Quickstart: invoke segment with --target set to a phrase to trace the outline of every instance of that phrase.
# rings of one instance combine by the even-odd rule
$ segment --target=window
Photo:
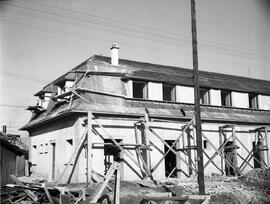
[[[65,147],[66,145],[65,149],[66,147],[65,154],[65,158],[66,156],[65,160],[66,162],[65,164],[66,166],[69,161],[72,155],[73,151],[73,139],[68,139],[67,141],[66,139]],[[72,164],[71,164],[69,165],[74,165]]]
[[[163,88],[162,86],[163,92],[163,100],[166,101],[176,101],[176,97],[175,86],[173,85],[167,84],[163,84]]]
[[[203,149],[209,149],[209,145],[207,140],[203,140]]]
[[[249,95],[249,108],[254,109],[258,109],[258,94],[253,93],[249,93],[248,97]]]
[[[231,95],[231,91],[221,90],[221,105],[224,106],[231,107],[232,105]]]
[[[147,99],[147,82],[141,81],[133,81],[133,98],[136,98]]]
[[[200,103],[205,105],[209,105],[210,103],[210,96],[209,89],[204,88],[200,88]]]

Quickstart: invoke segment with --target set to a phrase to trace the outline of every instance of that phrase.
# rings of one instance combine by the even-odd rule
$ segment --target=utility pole
[[[203,162],[202,142],[201,127],[201,121],[200,100],[200,93],[198,77],[198,59],[197,40],[197,36],[196,19],[195,0],[191,0],[191,19],[192,39],[193,60],[193,76],[194,86],[195,106],[195,121],[196,131],[197,151],[198,172],[198,174],[199,194],[204,196],[205,192],[204,171]]]

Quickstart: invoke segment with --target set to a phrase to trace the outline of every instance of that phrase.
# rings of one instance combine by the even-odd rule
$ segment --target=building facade
[[[121,177],[125,180],[137,180],[147,177],[151,177],[158,180],[170,177],[185,178],[197,173],[196,140],[194,128],[194,96],[192,70],[188,69],[118,59],[118,48],[116,44],[111,48],[112,57],[93,56],[46,86],[34,95],[39,98],[38,105],[27,108],[33,112],[32,119],[21,129],[29,132],[31,139],[30,157],[33,167],[33,172],[42,176],[50,181],[67,180],[71,171],[74,171],[71,182],[85,182],[88,163],[87,145],[82,145],[82,150],[77,159],[73,154],[82,143],[82,138],[88,125],[88,144],[91,144],[91,170],[104,176],[113,160],[121,161]],[[268,135],[268,127],[270,119],[270,81],[254,79],[201,71],[199,75],[202,125],[205,175],[210,175],[214,173],[230,176],[240,175],[254,168],[267,168],[270,164],[270,139]]]

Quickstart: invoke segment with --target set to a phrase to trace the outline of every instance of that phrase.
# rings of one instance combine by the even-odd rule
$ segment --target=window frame
[[[147,81],[133,80],[132,83],[132,97],[136,99],[148,99],[148,83]],[[135,96],[134,91],[135,89],[134,88],[135,86],[133,85],[138,84],[143,85],[142,93],[142,97],[135,97],[134,94]]]

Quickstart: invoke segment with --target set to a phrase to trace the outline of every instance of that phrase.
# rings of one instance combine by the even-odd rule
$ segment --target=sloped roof
[[[158,101],[129,99],[123,96],[103,95],[104,103],[88,103],[81,98],[75,97],[72,103],[64,102],[50,102],[46,111],[34,114],[28,124],[20,129],[27,130],[68,115],[76,113],[86,113],[88,109],[95,113],[103,114],[126,115],[137,117],[145,116],[146,107],[151,117],[159,117],[180,119],[189,119],[193,117],[194,112],[194,108],[193,104],[173,103]],[[56,84],[62,80],[74,78],[79,72],[82,77],[84,72],[89,71],[89,67],[100,70],[99,74],[109,74],[114,73],[123,79],[133,79],[172,83],[181,85],[192,86],[192,78],[193,74],[191,69],[187,69],[169,66],[160,65],[120,59],[119,66],[114,66],[110,64],[110,58],[102,56],[95,55],[71,70],[70,72],[63,75],[46,86],[46,90],[49,88],[53,89],[53,84]],[[270,81],[260,80],[209,72],[200,71],[199,78],[201,86],[205,87],[238,91],[243,92],[254,92],[267,95],[270,95]],[[202,120],[207,121],[238,122],[260,124],[269,124],[270,118],[270,111],[252,110],[237,108],[213,107],[202,106]],[[106,101],[113,101],[116,97],[118,102],[114,104],[106,103]],[[84,97],[88,97],[89,93],[82,93]],[[184,109],[185,115],[179,110]],[[90,93],[94,95],[99,93]]]

